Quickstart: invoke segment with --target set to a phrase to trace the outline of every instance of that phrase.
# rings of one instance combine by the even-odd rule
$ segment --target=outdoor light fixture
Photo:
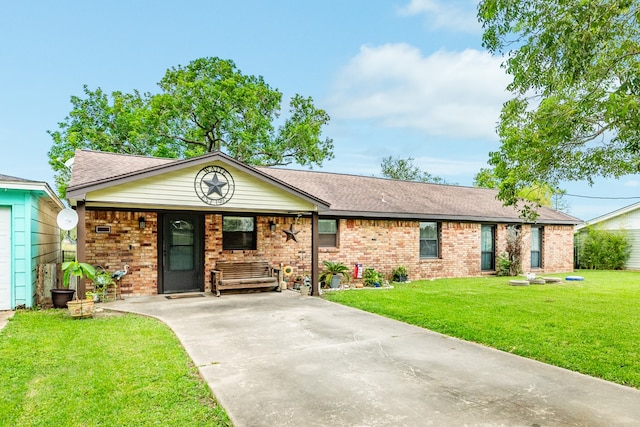
[[[274,221],[269,221],[269,227],[272,232],[274,232],[276,229],[276,225]]]
[[[145,229],[146,227],[146,221],[144,217],[140,217],[139,220],[139,228],[141,229]]]

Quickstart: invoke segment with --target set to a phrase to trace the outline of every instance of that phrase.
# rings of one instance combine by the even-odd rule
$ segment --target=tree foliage
[[[473,186],[481,188],[498,188],[499,184],[499,181],[495,174],[493,168],[481,168],[479,172],[474,176]]]
[[[381,165],[382,175],[389,178],[398,180],[415,181],[430,183],[455,185],[438,176],[435,176],[426,171],[421,170],[420,168],[413,163],[414,159],[410,157],[406,159],[389,157],[383,158]]]
[[[247,164],[266,166],[283,165],[294,163],[301,165],[321,165],[323,161],[332,158],[333,142],[329,138],[321,139],[322,129],[331,120],[325,111],[314,106],[312,98],[295,94],[289,102],[289,115],[285,118],[280,118],[282,94],[268,85],[261,76],[243,75],[232,61],[215,58],[199,58],[186,65],[170,68],[158,84],[160,91],[155,94],[134,92],[130,94],[115,91],[109,95],[99,88],[93,91],[84,85],[84,98],[71,96],[72,110],[55,131],[48,131],[54,141],[48,157],[55,172],[59,191],[63,195],[68,181],[68,171],[64,164],[73,154],[76,149],[90,149],[112,152],[174,158],[187,158],[214,151],[222,151]]]
[[[511,206],[518,203],[520,189],[538,183],[546,183],[555,189],[562,180],[585,180],[592,184],[595,176],[616,177],[637,172],[640,164],[640,15],[639,0],[482,0],[478,7],[478,17],[484,28],[483,44],[491,53],[505,55],[504,68],[514,78],[508,88],[515,96],[503,105],[498,127],[501,149],[490,154],[490,163],[499,179],[500,199]],[[529,217],[533,213],[531,203],[522,212]]]
[[[526,200],[538,206],[547,206],[559,211],[568,212],[570,205],[563,197],[566,191],[552,188],[547,184],[534,183],[530,186],[524,187],[519,189],[517,195],[518,199]],[[482,168],[474,177],[473,187],[488,188],[500,188],[500,181],[493,168]]]
[[[586,233],[582,233],[578,235],[579,246],[578,249],[578,264],[579,268],[592,269],[603,269],[612,270],[623,269],[631,254],[631,244],[625,231],[616,231],[602,230],[592,227],[588,227]]]

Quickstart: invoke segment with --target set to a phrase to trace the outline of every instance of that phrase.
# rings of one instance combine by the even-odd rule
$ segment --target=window
[[[439,255],[439,228],[437,222],[420,222],[420,258],[437,258]]]
[[[195,237],[195,227],[193,222],[188,220],[174,220],[170,222],[168,244],[169,242],[169,270],[174,271],[188,271],[194,269]]]
[[[495,226],[491,225],[481,225],[481,271],[491,271],[495,269]]]
[[[542,237],[543,227],[531,227],[531,268],[542,268],[542,259],[541,255],[542,243]]]
[[[318,223],[319,239],[318,245],[321,247],[337,247],[338,240],[337,239],[338,234],[337,225],[337,219],[319,219]]]
[[[256,250],[256,245],[255,220],[253,217],[223,216],[223,250]]]

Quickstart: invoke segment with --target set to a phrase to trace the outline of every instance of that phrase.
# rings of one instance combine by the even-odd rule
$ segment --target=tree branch
[[[167,138],[172,139],[178,140],[183,142],[189,144],[205,147],[206,149],[207,145],[205,143],[198,141],[192,140],[179,136],[167,134],[161,131],[160,135]]]

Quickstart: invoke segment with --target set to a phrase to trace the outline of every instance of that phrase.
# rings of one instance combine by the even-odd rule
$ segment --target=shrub
[[[384,278],[383,273],[378,272],[373,268],[368,267],[364,269],[363,278],[364,286],[375,286],[375,284],[381,285]]]
[[[499,255],[496,260],[496,276],[511,276],[511,267],[512,263],[509,258],[508,254],[504,253],[506,254]]]
[[[522,272],[522,231],[515,227],[508,227],[506,239],[506,250],[504,254],[498,256],[496,260],[496,276],[516,276]]]
[[[392,270],[392,277],[394,281],[398,282],[402,282],[407,281],[408,277],[408,271],[405,265],[399,265]]]
[[[578,264],[579,268],[614,270],[623,269],[631,254],[631,244],[625,231],[617,231],[603,230],[587,227],[587,233],[580,235],[582,238],[578,249],[579,253]]]

